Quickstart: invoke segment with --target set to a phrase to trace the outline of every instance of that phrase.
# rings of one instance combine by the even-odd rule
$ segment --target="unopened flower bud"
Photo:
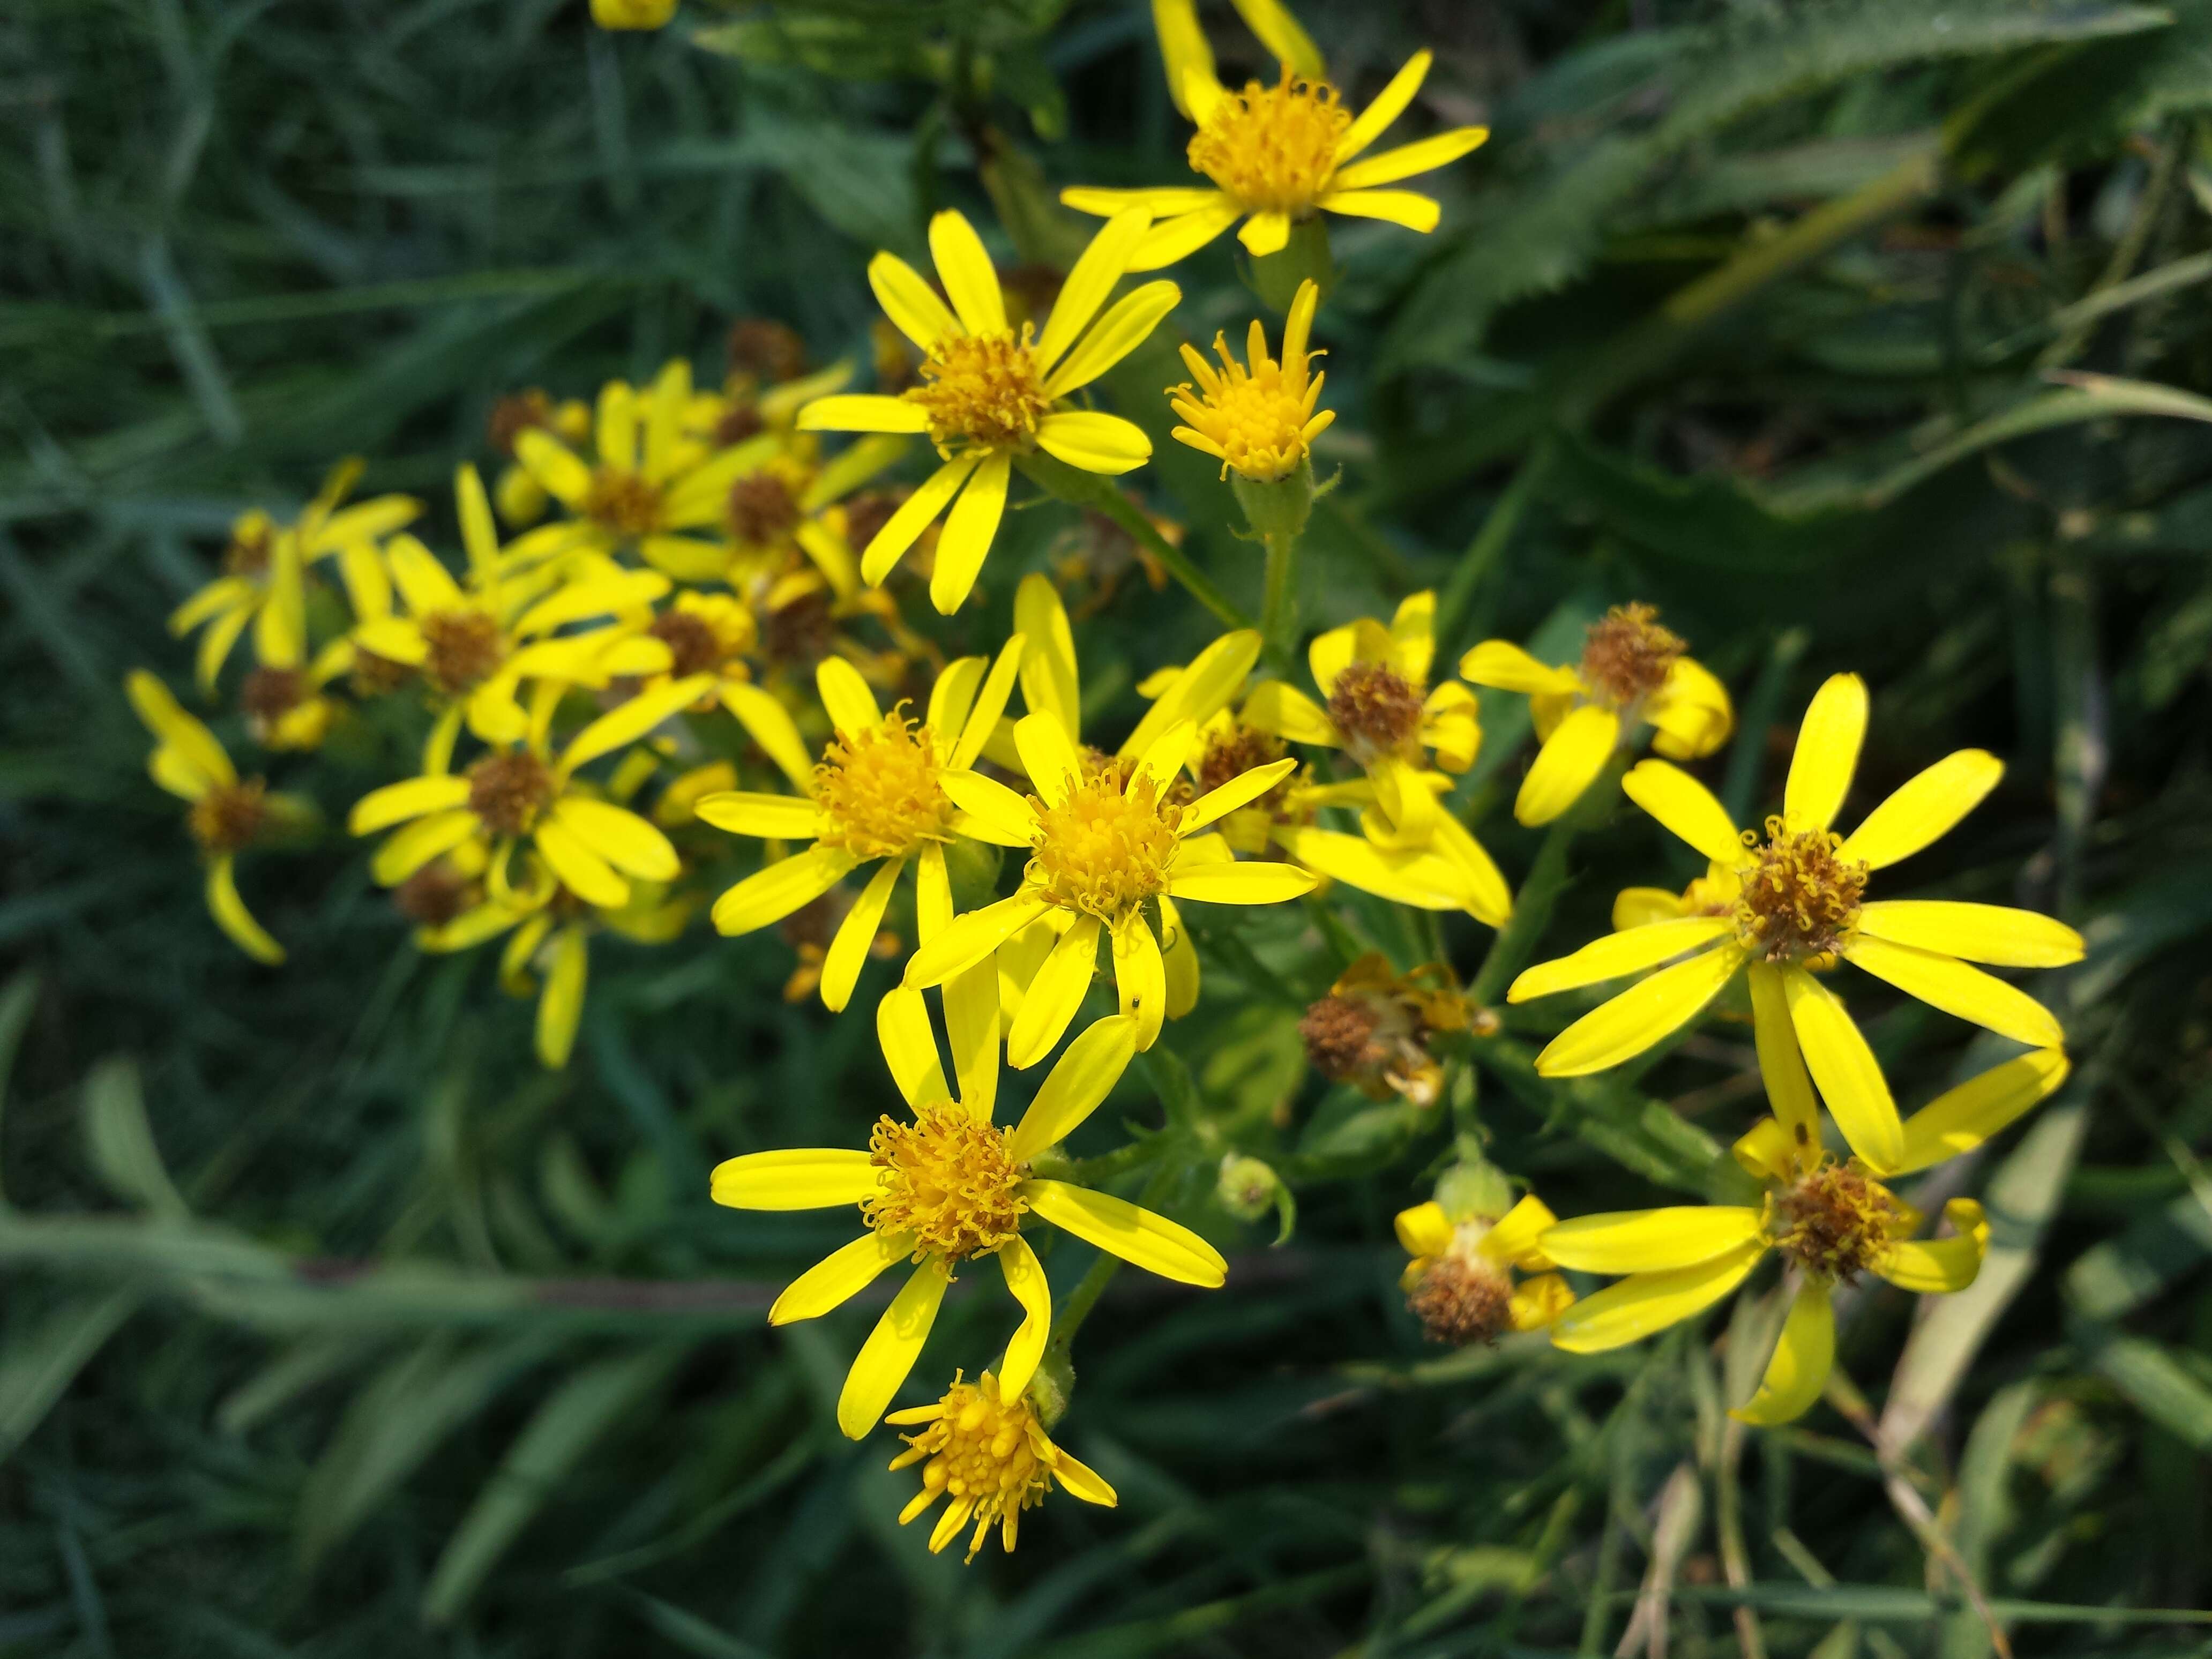
[[[1236,1153],[1224,1154],[1217,1180],[1216,1197],[1222,1208],[1239,1220],[1253,1223],[1273,1209],[1281,1184],[1279,1177],[1270,1165],[1260,1159]]]

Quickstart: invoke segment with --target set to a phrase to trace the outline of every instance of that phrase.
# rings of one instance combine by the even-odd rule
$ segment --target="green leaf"
[[[101,1061],[88,1077],[83,1088],[83,1123],[88,1158],[96,1176],[113,1196],[167,1219],[184,1219],[190,1212],[162,1162],[146,1115],[137,1067],[131,1060],[117,1057]]]
[[[2212,1389],[2162,1344],[2086,1323],[2072,1332],[2091,1365],[2146,1416],[2199,1453],[2212,1452]]]
[[[124,1290],[100,1296],[72,1297],[52,1310],[36,1324],[15,1334],[0,1351],[0,1461],[3,1461],[33,1431],[74,1378],[143,1300],[137,1291]]]

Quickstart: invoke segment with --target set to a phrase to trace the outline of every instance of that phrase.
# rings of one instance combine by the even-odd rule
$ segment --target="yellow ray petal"
[[[729,1158],[714,1167],[709,1182],[712,1201],[733,1208],[776,1212],[836,1207],[856,1203],[878,1191],[881,1175],[866,1149],[820,1148],[769,1151]]]
[[[963,833],[1003,847],[1028,848],[1035,842],[1036,812],[1024,798],[993,779],[976,772],[956,771],[941,774],[939,783],[948,796],[969,817],[958,826]]]
[[[886,252],[879,252],[866,267],[868,282],[888,319],[927,355],[941,339],[962,331],[957,319],[930,283],[903,260]]]
[[[1249,769],[1203,795],[1185,809],[1180,834],[1188,835],[1213,823],[1263,795],[1297,769],[1297,762],[1291,757]]]
[[[771,1326],[819,1316],[842,1304],[889,1267],[910,1255],[914,1243],[911,1235],[888,1236],[872,1231],[842,1247],[793,1280],[774,1303],[768,1317]]]
[[[1084,763],[1069,732],[1055,716],[1035,713],[1024,717],[1015,725],[1015,742],[1033,786],[1048,805],[1059,805],[1082,781]]]
[[[1040,1061],[1058,1042],[1078,1012],[1095,974],[1101,923],[1096,916],[1083,915],[1070,927],[1039,969],[1007,1034],[1006,1057],[1009,1064],[1022,1070]]]
[[[824,658],[816,669],[817,690],[835,727],[842,733],[855,733],[881,726],[884,717],[872,690],[850,661],[835,655]]]
[[[1949,1090],[1903,1121],[1904,1152],[1896,1173],[1912,1173],[1974,1148],[2005,1128],[2059,1087],[2071,1069],[2067,1057],[2061,1049],[2043,1049],[2005,1061]]]
[[[920,434],[927,431],[927,421],[921,406],[902,398],[878,394],[835,394],[813,400],[801,410],[795,422],[799,429],[855,432],[875,434]]]
[[[1906,781],[1874,809],[1839,848],[1839,856],[1863,862],[1872,868],[1883,868],[1916,853],[1946,834],[1978,805],[2002,777],[2003,763],[1984,750],[1955,751]]]
[[[1314,875],[1291,864],[1267,862],[1198,862],[1180,857],[1169,871],[1168,892],[1177,900],[1231,904],[1259,904],[1281,902],[1304,896],[1316,884]]]
[[[1792,1023],[1806,1065],[1843,1136],[1860,1158],[1879,1175],[1893,1172],[1903,1155],[1903,1132],[1888,1085],[1873,1054],[1838,998],[1804,969],[1793,966],[1783,969],[1784,986]]]
[[[927,1006],[921,992],[908,986],[896,987],[878,1003],[877,1024],[879,1046],[899,1091],[910,1108],[942,1102],[950,1097]]]
[[[234,859],[227,854],[212,861],[207,872],[204,897],[210,913],[223,933],[239,947],[257,960],[273,966],[285,960],[285,951],[248,911],[236,887]]]
[[[702,673],[646,690],[585,726],[562,750],[556,770],[563,778],[591,761],[640,739],[714,689],[714,677]]]
[[[1040,447],[1072,466],[1102,477],[1119,476],[1144,464],[1152,456],[1151,441],[1139,426],[1121,417],[1101,411],[1065,410],[1047,415],[1039,424],[1036,438]]]
[[[1001,1015],[998,968],[995,960],[988,958],[945,981],[942,992],[947,1041],[951,1047],[960,1103],[975,1117],[988,1121],[994,1115],[998,1079]]]
[[[941,615],[952,615],[968,598],[992,544],[1004,512],[1011,471],[1011,456],[1002,453],[991,454],[979,463],[950,510],[938,544],[930,586],[931,602]]]
[[[1331,193],[1365,190],[1373,186],[1389,184],[1445,167],[1480,146],[1490,137],[1488,128],[1468,125],[1395,148],[1339,169],[1331,179]]]
[[[1425,234],[1433,231],[1440,221],[1441,209],[1437,200],[1413,191],[1383,189],[1330,191],[1319,198],[1318,205],[1324,210],[1343,216],[1382,220]]]
[[[2081,960],[2086,946],[2081,934],[2057,920],[2032,911],[2001,906],[1945,901],[1881,901],[1863,905],[1858,921],[1859,933],[1897,944],[1975,962],[2014,967],[2045,968],[2065,965]]]
[[[845,849],[817,847],[767,866],[727,889],[717,900],[711,913],[714,927],[724,934],[745,934],[780,921],[825,893],[853,868],[857,860]]]
[[[933,1259],[923,1262],[901,1290],[868,1337],[848,1373],[836,1407],[840,1429],[851,1439],[862,1439],[874,1426],[906,1379],[926,1341],[946,1290],[948,1277]]]
[[[573,923],[562,928],[555,939],[552,963],[547,973],[538,1003],[534,1034],[535,1047],[542,1065],[551,1071],[565,1068],[572,1053],[585,1002],[588,975],[588,936],[582,926]]]
[[[1575,1022],[1552,1041],[1537,1058],[1538,1073],[1549,1077],[1583,1075],[1608,1068],[1644,1051],[1694,1017],[1718,994],[1742,964],[1746,955],[1739,945],[1723,944],[1650,976]]]
[[[1762,1241],[1753,1240],[1723,1255],[1690,1267],[1634,1275],[1576,1304],[1552,1327],[1553,1346],[1572,1352],[1596,1352],[1629,1344],[1700,1313],[1731,1292],[1752,1270],[1766,1248]]]
[[[1595,705],[1585,705],[1572,710],[1544,741],[1516,796],[1514,810],[1517,821],[1530,827],[1549,823],[1573,806],[1604,769],[1620,739],[1620,722],[1614,712]]]
[[[1801,1159],[1817,1153],[1820,1146],[1817,1101],[1792,1023],[1783,973],[1769,962],[1753,961],[1748,966],[1747,975],[1753,1012],[1755,1045],[1760,1075],[1785,1142]]]
[[[640,816],[608,802],[573,795],[562,798],[552,809],[552,816],[611,865],[626,873],[648,880],[669,882],[681,873],[681,865],[674,847],[659,830]]]
[[[1789,1422],[1803,1414],[1820,1396],[1833,1364],[1835,1337],[1833,1312],[1827,1285],[1817,1279],[1808,1279],[1796,1290],[1774,1352],[1753,1398],[1729,1414],[1744,1422],[1759,1425],[1773,1425]]]
[[[1253,212],[1238,232],[1238,239],[1253,258],[1264,258],[1280,252],[1288,241],[1291,222],[1286,214],[1276,210]]]
[[[825,1008],[834,1013],[844,1009],[870,953],[894,886],[908,861],[902,858],[884,860],[838,927],[824,959],[818,988]]]
[[[439,775],[408,779],[375,790],[356,804],[348,818],[349,830],[357,836],[367,836],[409,819],[465,805],[470,799],[472,786],[465,776]]]
[[[2038,1048],[2062,1044],[2064,1034],[2057,1019],[2048,1009],[2021,989],[1953,957],[1861,933],[1842,946],[1843,955],[1856,965],[1929,1005]]]
[[[1051,1322],[1051,1300],[1046,1276],[1030,1246],[1018,1236],[995,1253],[1008,1289],[1024,1311],[1023,1322],[1008,1342],[997,1373],[1002,1398],[1018,1401],[1030,1382],[1042,1356]]]
[[[1218,1287],[1225,1279],[1226,1262],[1212,1247],[1192,1231],[1142,1207],[1111,1195],[1059,1182],[1031,1179],[1017,1188],[1042,1218],[1124,1260],[1170,1279],[1207,1288]]]
[[[1850,787],[1868,721],[1868,696],[1863,680],[1853,673],[1832,676],[1817,691],[1801,725],[1784,793],[1784,817],[1796,829],[1826,829],[1832,823]]]
[[[1208,199],[1203,205],[1166,217],[1153,225],[1132,257],[1127,269],[1133,273],[1162,269],[1175,264],[1216,240],[1243,215],[1243,206],[1224,191],[1202,191]]]
[[[789,714],[773,696],[757,685],[727,681],[718,689],[723,704],[799,791],[811,788],[813,763]]]
[[[1663,826],[1710,860],[1733,866],[1745,858],[1745,847],[1735,823],[1711,791],[1688,774],[1666,761],[1646,760],[1632,768],[1621,781],[1624,793]]]
[[[539,820],[531,837],[538,854],[570,891],[587,903],[616,908],[628,902],[630,893],[629,884],[599,854],[556,819],[549,816]]]
[[[1148,1050],[1158,1037],[1167,1012],[1168,993],[1165,964],[1158,943],[1141,911],[1123,917],[1110,931],[1111,951],[1121,1014],[1134,1018],[1138,1024],[1136,1047]]]
[[[1402,1248],[1414,1257],[1441,1255],[1451,1247],[1455,1238],[1455,1229],[1439,1204],[1431,1200],[1398,1212],[1394,1222],[1395,1231]]]
[[[933,215],[928,228],[929,246],[941,283],[966,331],[977,334],[1004,331],[1008,327],[1002,295],[992,258],[968,219],[954,209]]]
[[[1340,166],[1368,148],[1404,112],[1417,94],[1433,61],[1433,54],[1425,48],[1416,52],[1346,130],[1335,146],[1334,159]]]
[[[1476,1249],[1486,1257],[1531,1270],[1555,1265],[1541,1244],[1541,1236],[1558,1222],[1550,1208],[1533,1194],[1524,1194],[1480,1239]]]
[[[1945,1214],[1958,1236],[1933,1241],[1899,1241],[1872,1265],[1875,1273],[1901,1288],[1923,1293],[1948,1293],[1965,1288],[1975,1280],[1986,1252],[1989,1231],[1981,1205],[1971,1199],[1954,1199],[1946,1205]]]
[[[1008,898],[957,917],[951,925],[918,948],[908,963],[903,983],[920,989],[940,983],[989,957],[1002,943],[1044,915],[1050,906],[1031,890],[1024,890]]]
[[[1182,291],[1175,283],[1163,279],[1141,285],[1109,307],[1047,378],[1043,389],[1048,398],[1061,398],[1098,380],[1140,345],[1179,302]],[[1089,468],[1093,471],[1120,472],[1145,458],[1140,455],[1126,465]],[[1040,426],[1039,441],[1044,442],[1045,426]],[[1085,465],[1068,457],[1073,465]]]
[[[1572,669],[1547,665],[1521,647],[1502,641],[1487,641],[1472,648],[1462,656],[1460,665],[1461,677],[1476,684],[1528,695],[1571,695],[1580,689],[1580,680]]]
[[[702,821],[726,832],[767,839],[811,841],[820,834],[823,822],[819,809],[805,798],[740,791],[721,791],[701,798],[695,805],[696,816]]]
[[[1739,1250],[1745,1243],[1762,1238],[1762,1212],[1757,1208],[1710,1205],[1667,1207],[1580,1216],[1544,1229],[1538,1242],[1549,1261],[1560,1267],[1583,1271],[1622,1274],[1665,1271],[1697,1265]]]
[[[1728,918],[1681,917],[1601,937],[1567,957],[1536,965],[1521,974],[1507,992],[1507,1001],[1516,1003],[1650,969],[1691,950],[1718,941],[1733,932],[1735,924]]]

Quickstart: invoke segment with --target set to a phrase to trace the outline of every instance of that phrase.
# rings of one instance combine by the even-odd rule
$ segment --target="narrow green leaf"
[[[187,1218],[189,1211],[163,1164],[145,1112],[137,1069],[129,1058],[112,1057],[96,1065],[83,1088],[83,1124],[88,1157],[100,1182],[118,1198],[167,1221]]]
[[[77,1374],[143,1300],[137,1292],[125,1290],[101,1296],[74,1297],[52,1310],[41,1321],[0,1349],[0,1460],[4,1460],[33,1432]]]

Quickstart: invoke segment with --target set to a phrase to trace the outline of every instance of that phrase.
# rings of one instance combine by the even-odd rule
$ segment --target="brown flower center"
[[[1344,736],[1348,751],[1364,765],[1416,749],[1423,710],[1423,693],[1386,663],[1370,662],[1352,663],[1340,673],[1329,695],[1326,714]]]
[[[866,549],[889,521],[912,491],[902,489],[871,490],[852,497],[845,504],[846,537],[850,546],[856,550]]]
[[[389,694],[404,684],[414,671],[410,665],[357,646],[355,649],[350,680],[355,690],[365,697]]]
[[[1766,843],[1759,845],[1749,831],[1744,836],[1753,860],[1738,871],[1742,889],[1735,910],[1739,937],[1747,946],[1775,962],[1832,954],[1856,927],[1869,872],[1866,864],[1838,857],[1841,838],[1825,830],[1790,832],[1779,816],[1766,819]]]
[[[307,696],[308,684],[306,674],[298,669],[261,666],[251,672],[240,687],[240,705],[249,721],[264,726],[279,719],[300,705]]]
[[[1389,1055],[1375,1040],[1381,1014],[1371,1000],[1330,994],[1310,1004],[1298,1022],[1298,1030],[1310,1061],[1317,1071],[1334,1082],[1346,1080],[1382,1064]]]
[[[768,319],[750,317],[736,319],[726,337],[726,357],[731,372],[774,384],[796,380],[806,371],[807,354],[803,338],[787,324]]]
[[[1228,783],[1247,772],[1285,758],[1288,747],[1278,736],[1238,722],[1230,726],[1208,738],[1200,760],[1197,790],[1200,796]],[[1282,817],[1294,775],[1287,775],[1250,804],[1275,818]]]
[[[467,805],[496,834],[514,836],[527,832],[556,793],[550,769],[526,750],[489,755],[472,764],[468,773],[471,787]]]
[[[1656,608],[1640,603],[1613,607],[1601,621],[1589,627],[1579,675],[1588,690],[1616,708],[1628,708],[1660,690],[1686,647],[1684,640],[1658,624]]]
[[[935,1252],[955,1261],[996,1249],[1016,1237],[1027,1202],[1015,1191],[1023,1176],[1007,1153],[1008,1133],[953,1102],[922,1104],[911,1125],[882,1116],[871,1136],[871,1163],[884,1172],[880,1189],[860,1200],[864,1219],[880,1234],[913,1236],[917,1256]]]
[[[991,333],[955,335],[937,342],[921,367],[921,383],[902,395],[923,409],[933,442],[945,453],[969,449],[994,450],[1027,447],[1052,402],[1045,393],[1025,325],[1018,336],[1011,329]]]
[[[787,481],[775,471],[765,470],[738,478],[731,485],[726,503],[726,518],[732,534],[739,542],[754,545],[769,545],[781,542],[798,528],[802,515],[799,503]]]
[[[830,654],[835,641],[836,622],[828,594],[818,589],[803,594],[768,613],[763,625],[763,652],[771,661],[810,668]]]
[[[478,898],[478,885],[442,857],[419,868],[392,891],[392,902],[401,915],[425,927],[441,927],[472,907]]]
[[[722,644],[713,627],[701,617],[683,609],[672,609],[657,615],[647,631],[669,647],[672,659],[671,674],[680,678],[719,669],[726,659]]]
[[[501,455],[511,458],[514,454],[515,440],[521,431],[531,428],[549,428],[552,424],[553,405],[547,393],[535,387],[500,398],[490,410],[486,425],[489,446]]]
[[[620,535],[633,537],[649,533],[659,526],[661,509],[661,489],[635,472],[603,466],[595,470],[581,509],[584,514]]]
[[[490,616],[474,611],[432,611],[420,619],[419,627],[427,647],[424,673],[437,690],[455,696],[474,689],[497,671],[506,654],[498,624]]]
[[[1511,1284],[1508,1273],[1490,1263],[1455,1255],[1442,1258],[1431,1264],[1407,1293],[1407,1307],[1421,1322],[1428,1340],[1455,1346],[1494,1343],[1510,1326]]]
[[[269,814],[264,781],[258,778],[228,783],[216,783],[191,805],[187,818],[189,831],[205,851],[214,857],[234,854],[253,843],[266,823]]]
[[[1813,1272],[1831,1281],[1846,1279],[1873,1263],[1891,1243],[1893,1226],[1903,1219],[1905,1212],[1891,1194],[1853,1164],[1823,1163],[1788,1187],[1773,1190],[1767,1200],[1766,1227],[1773,1244]]]

